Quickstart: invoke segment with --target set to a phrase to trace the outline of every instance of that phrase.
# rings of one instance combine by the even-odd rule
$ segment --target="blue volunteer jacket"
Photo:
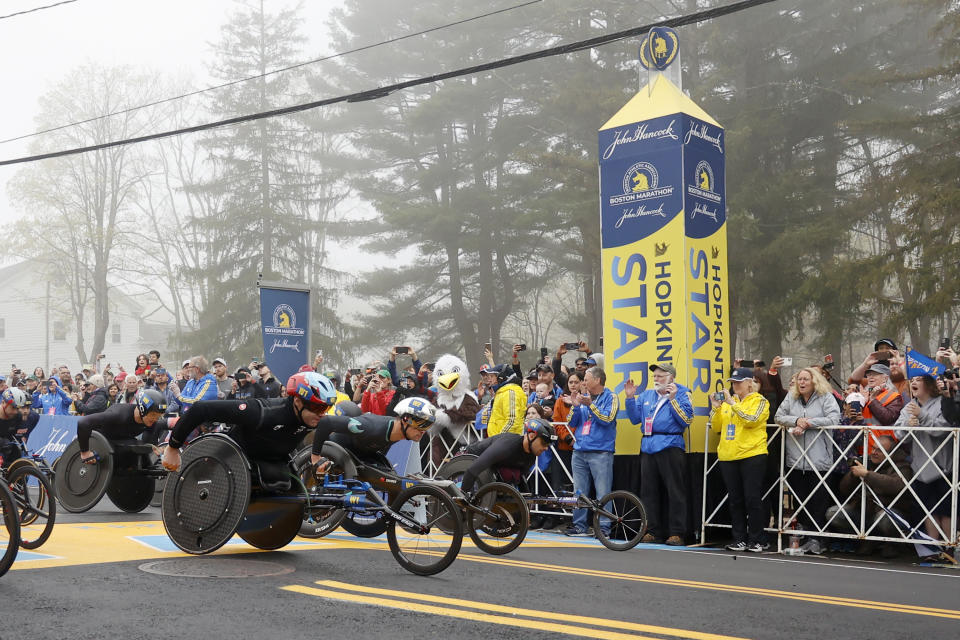
[[[216,379],[212,374],[208,373],[198,380],[189,380],[186,384],[179,398],[181,405],[181,412],[185,412],[195,403],[202,400],[217,400],[218,396],[218,387]]]
[[[627,398],[625,404],[628,417],[633,424],[643,426],[647,417],[654,417],[652,435],[644,435],[641,441],[641,452],[649,454],[657,453],[669,447],[685,448],[683,433],[689,426],[693,417],[693,411],[689,389],[679,384],[675,399],[666,401],[657,413],[656,409],[661,397],[653,388],[637,394],[635,398]]]
[[[576,442],[574,446],[574,451],[597,451],[614,452],[616,436],[616,417],[619,410],[619,398],[609,389],[605,388],[603,392],[593,400],[589,407],[582,405],[572,408],[570,415],[569,427],[575,431]]]

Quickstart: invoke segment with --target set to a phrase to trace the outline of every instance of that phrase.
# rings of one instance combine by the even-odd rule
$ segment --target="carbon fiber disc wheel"
[[[75,513],[84,512],[93,507],[103,496],[112,478],[114,459],[112,446],[100,432],[92,431],[90,438],[90,449],[99,455],[101,459],[96,464],[86,464],[81,459],[78,441],[72,441],[58,460],[55,482],[55,490],[60,503],[67,511]]]
[[[155,479],[147,476],[133,475],[127,475],[123,476],[115,475],[109,484],[106,493],[108,498],[122,511],[129,513],[138,513],[144,510],[150,503],[154,496],[156,483]]]
[[[234,533],[243,518],[250,500],[251,490],[250,466],[243,452],[235,442],[223,434],[211,434],[199,437],[186,447],[182,455],[180,473],[168,475],[162,502],[163,523],[169,537],[183,551],[194,554],[209,553],[226,543]]]

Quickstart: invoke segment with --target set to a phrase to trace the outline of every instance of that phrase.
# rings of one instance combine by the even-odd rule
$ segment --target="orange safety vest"
[[[872,451],[878,442],[877,438],[881,436],[888,436],[892,438],[896,441],[897,439],[894,429],[886,428],[880,429],[871,429],[870,450]],[[887,406],[893,402],[900,393],[890,389],[886,389],[875,398],[880,402],[882,406]],[[863,418],[868,425],[879,425],[879,423],[869,410],[869,406],[865,406],[862,412]]]

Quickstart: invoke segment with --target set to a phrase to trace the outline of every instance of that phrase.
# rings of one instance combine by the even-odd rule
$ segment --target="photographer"
[[[399,347],[395,346],[391,350],[387,364],[387,368],[391,377],[391,382],[394,387],[399,387],[400,381],[396,364],[396,359],[399,354],[408,355],[412,361],[413,369],[414,374],[420,370],[422,363],[419,359],[415,351],[408,347]]]
[[[395,392],[391,387],[391,376],[389,371],[384,368],[373,374],[364,377],[366,387],[361,398],[361,408],[364,413],[373,413],[377,415],[387,415],[387,408],[391,401]]]
[[[99,374],[93,374],[85,384],[85,394],[83,399],[74,401],[75,408],[78,415],[89,415],[99,413],[105,411],[110,405],[110,399],[104,386],[104,382],[103,377]]]
[[[235,373],[232,382],[232,389],[226,398],[230,400],[241,400],[253,398],[267,398],[266,392],[259,383],[254,383],[250,374],[250,370],[246,367],[239,367]]]
[[[180,410],[180,406],[176,398],[179,390],[176,386],[171,384],[169,373],[163,367],[159,367],[153,370],[155,377],[155,388],[163,394],[167,402],[167,414],[178,414]]]
[[[40,394],[39,399],[41,407],[41,414],[46,415],[68,415],[72,399],[60,386],[59,380],[55,376],[51,376],[46,382],[44,386],[44,391]]]

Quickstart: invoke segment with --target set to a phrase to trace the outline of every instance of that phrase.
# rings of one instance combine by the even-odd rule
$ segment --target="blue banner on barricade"
[[[284,382],[302,366],[313,360],[308,352],[310,332],[310,288],[299,285],[269,284],[261,283],[260,288],[261,323],[265,360],[277,380]]]
[[[61,415],[47,416],[40,416],[37,426],[31,431],[27,443],[28,451],[42,455],[47,463],[51,465],[59,458],[66,448],[76,438],[78,416]]]

